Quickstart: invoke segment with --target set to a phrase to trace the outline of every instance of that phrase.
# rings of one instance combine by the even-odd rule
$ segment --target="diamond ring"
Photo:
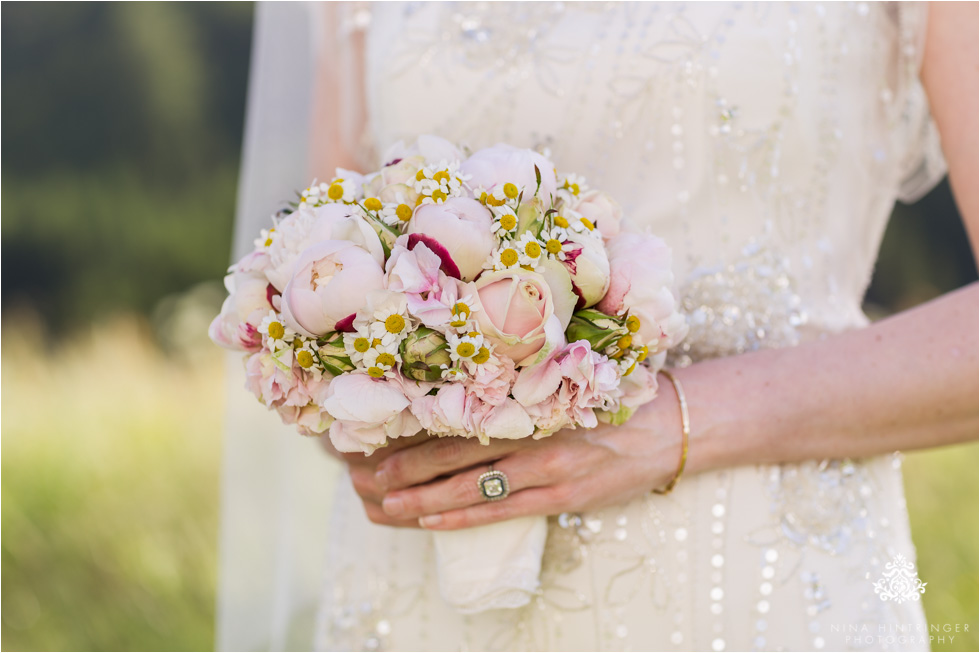
[[[478,488],[485,501],[496,501],[501,500],[507,497],[509,493],[509,485],[507,477],[503,472],[493,469],[493,465],[491,464],[488,471],[480,476],[478,480]]]

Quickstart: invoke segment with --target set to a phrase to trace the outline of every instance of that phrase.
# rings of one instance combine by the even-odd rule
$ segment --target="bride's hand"
[[[541,440],[495,440],[485,447],[473,439],[453,438],[437,439],[390,454],[377,468],[376,486],[388,489],[381,507],[386,515],[401,522],[420,518],[421,526],[435,530],[450,530],[487,524],[527,515],[544,515],[591,510],[628,501],[668,482],[678,467],[681,446],[680,425],[677,402],[668,387],[657,400],[640,409],[627,424],[615,427],[601,424],[595,429],[564,430]],[[502,501],[485,502],[476,484],[490,462],[509,479],[510,495]]]
[[[381,462],[395,453],[428,441],[430,437],[424,431],[411,437],[393,440],[389,445],[376,451],[370,457],[360,453],[341,453],[332,446],[329,437],[325,434],[320,438],[321,444],[330,455],[347,465],[350,478],[354,489],[362,501],[367,516],[370,521],[377,524],[393,526],[419,528],[418,519],[400,519],[385,514],[380,505],[385,492],[375,482],[376,469]]]

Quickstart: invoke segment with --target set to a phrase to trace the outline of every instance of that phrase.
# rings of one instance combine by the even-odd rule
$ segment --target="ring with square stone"
[[[478,479],[478,488],[485,501],[498,501],[507,497],[509,493],[509,483],[506,475],[502,472],[493,468],[493,464],[490,464],[487,472],[483,473]]]

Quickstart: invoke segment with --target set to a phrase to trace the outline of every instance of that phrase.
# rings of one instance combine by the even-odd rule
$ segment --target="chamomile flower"
[[[489,342],[484,341],[475,354],[467,361],[466,366],[469,372],[474,376],[478,376],[487,372],[487,368],[497,363],[497,359],[493,355],[493,347]]]
[[[352,333],[344,333],[343,338],[343,342],[345,350],[351,361],[356,366],[360,366],[366,354],[374,345],[373,340],[366,329],[360,329]]]
[[[321,373],[318,357],[312,346],[313,342],[309,340],[298,339],[293,343],[294,349],[295,361],[299,367],[317,376]]]
[[[520,265],[526,269],[535,269],[540,262],[545,251],[545,249],[541,242],[534,237],[530,232],[525,232],[515,244],[520,256]]]
[[[355,201],[357,193],[356,182],[352,179],[336,178],[331,181],[325,192],[326,201],[337,203],[351,204]],[[321,184],[321,191],[323,185]]]
[[[473,313],[476,309],[471,296],[467,296],[457,300],[451,308],[451,317],[448,326],[457,330],[466,328],[470,320]]]
[[[363,366],[366,370],[368,375],[374,378],[380,378],[385,375],[390,378],[394,376],[393,368],[397,364],[401,364],[401,357],[397,350],[392,351],[384,348],[371,348],[365,354],[363,360]]]
[[[296,337],[296,333],[286,325],[282,318],[275,311],[270,310],[268,315],[261,322],[258,329],[266,343],[271,351],[275,351],[289,347],[292,342]]]
[[[517,243],[513,243],[509,241],[505,241],[498,249],[494,251],[488,263],[494,271],[519,268],[521,264],[521,258]]]
[[[300,200],[299,204],[305,204],[311,207],[315,207],[320,206],[328,202],[328,192],[330,185],[325,183],[318,183],[315,179],[310,187],[301,192]]]
[[[274,241],[275,233],[275,227],[267,230],[263,228],[260,232],[260,236],[254,242],[256,249],[270,247]]]
[[[441,379],[452,382],[458,382],[463,381],[468,378],[466,372],[461,368],[455,365],[451,367],[447,364],[442,364],[440,367],[441,371]]]
[[[459,172],[459,161],[447,162],[443,160],[438,165],[432,166],[427,165],[418,171],[413,186],[414,190],[419,194],[418,204],[435,203],[441,203],[452,197],[459,197],[462,193],[463,182],[470,177]]]
[[[510,238],[515,235],[518,224],[518,218],[515,211],[510,207],[505,205],[503,206],[495,206],[490,209],[494,217],[491,229],[494,234],[500,239]]]
[[[589,235],[597,238],[601,238],[601,232],[599,232],[593,222],[575,211],[569,210],[564,217],[569,224],[568,229],[577,233]]]
[[[407,224],[411,219],[415,210],[399,195],[395,198],[399,201],[384,204],[378,214],[379,218],[388,226],[401,226]]]
[[[562,261],[566,260],[566,252],[572,248],[573,244],[568,241],[568,235],[566,230],[558,226],[555,226],[549,229],[542,230],[539,235],[539,239],[544,245],[543,249],[546,257],[554,260]]]
[[[570,174],[561,180],[559,187],[559,193],[563,192],[574,197],[578,197],[582,193],[588,190],[584,177],[574,174]]]
[[[447,333],[446,337],[449,347],[449,351],[452,361],[458,365],[462,362],[471,360],[475,355],[479,353],[484,344],[484,339],[482,334],[477,331],[471,331],[463,335]]]

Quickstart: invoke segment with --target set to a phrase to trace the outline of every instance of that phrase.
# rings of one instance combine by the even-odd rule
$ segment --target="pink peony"
[[[411,403],[397,383],[383,379],[375,380],[364,374],[345,374],[333,378],[330,384],[329,395],[322,403],[322,408],[335,420],[330,427],[329,436],[334,447],[340,452],[360,452],[370,454],[387,443],[388,439],[413,435],[421,429],[421,425],[409,409]]]
[[[308,404],[311,398],[310,393],[304,382],[301,370],[293,364],[291,349],[286,349],[274,354],[265,349],[248,357],[246,361],[246,386],[266,407],[300,407]]]
[[[495,345],[495,353],[508,357],[520,367],[530,365],[547,355],[553,348],[564,344],[564,330],[559,319],[555,315],[554,303],[549,285],[539,273],[521,270],[504,270],[485,273],[473,284],[477,294],[478,305],[476,315],[481,331]]]
[[[375,258],[365,250],[350,242],[329,240],[312,245],[296,260],[294,273],[282,295],[282,315],[289,327],[312,339],[334,330],[338,322],[354,314],[364,306],[366,296],[372,291],[382,289],[384,281],[382,269]]]
[[[525,200],[530,199],[537,185],[535,170],[536,165],[541,175],[541,184],[538,196],[547,200],[555,195],[557,187],[554,165],[542,155],[528,149],[523,149],[504,144],[500,144],[477,151],[462,163],[461,170],[464,174],[471,176],[468,183],[471,188],[483,187],[490,192],[507,183],[512,183],[525,190]]]
[[[349,241],[357,245],[372,255],[379,265],[383,265],[385,261],[384,249],[376,232],[364,219],[355,213],[355,209],[350,206],[342,204],[328,204],[311,209],[314,220],[310,232],[310,240],[314,243],[328,240]]]
[[[577,308],[585,308],[593,306],[603,298],[609,288],[610,280],[610,264],[602,241],[588,233],[583,234],[570,232],[569,239],[572,243],[566,253],[566,259],[562,262],[568,271],[575,293],[579,297]]]
[[[484,263],[493,251],[494,239],[491,230],[492,216],[489,210],[477,201],[469,198],[455,197],[438,204],[426,204],[417,208],[410,222],[407,234],[423,234],[433,239],[445,249],[458,269],[463,280],[472,280],[482,272]]]

